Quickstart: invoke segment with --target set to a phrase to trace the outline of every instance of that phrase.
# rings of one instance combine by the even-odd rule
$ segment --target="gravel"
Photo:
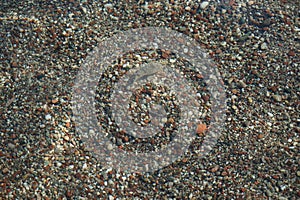
[[[100,2],[92,0],[48,1],[11,1],[0,2],[0,199],[189,199],[300,199],[299,167],[300,99],[299,41],[300,33],[299,13],[300,7],[298,1],[236,1],[177,1],[171,0],[167,2],[153,1],[104,1]],[[203,131],[197,137],[186,154],[174,163],[155,172],[141,173],[129,173],[104,168],[87,148],[76,133],[71,107],[72,89],[78,71],[88,54],[101,41],[117,33],[134,28],[149,26],[169,27],[197,40],[215,62],[222,76],[228,99],[227,104],[226,125],[217,143],[207,156],[199,157],[196,151],[202,140],[201,136]],[[154,52],[160,57],[177,64],[167,52]],[[207,95],[202,95],[201,105],[206,108],[209,103]],[[117,143],[122,144],[131,138],[122,138]],[[141,55],[145,52],[134,52]]]

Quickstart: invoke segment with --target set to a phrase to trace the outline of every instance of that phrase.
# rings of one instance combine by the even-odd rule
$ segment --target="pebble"
[[[4,168],[2,171],[3,174],[5,174],[9,172],[9,169],[8,168]]]
[[[109,142],[107,145],[107,149],[110,150],[111,150],[115,147],[112,146],[114,145]]]
[[[11,143],[9,143],[7,144],[8,148],[13,149],[15,148],[15,145]]]
[[[66,141],[69,141],[70,139],[71,138],[67,135],[63,137]]]
[[[196,132],[198,135],[202,135],[206,130],[207,128],[206,124],[198,124],[197,127]]]
[[[201,9],[205,9],[209,4],[209,2],[205,1],[201,3],[200,6]]]
[[[109,195],[108,198],[110,200],[114,200],[115,198],[111,195]]]
[[[266,195],[269,197],[273,196],[272,192],[270,190],[266,189]]]
[[[261,48],[262,50],[266,50],[268,48],[267,43],[266,44],[265,42],[261,44]]]
[[[252,1],[248,1],[248,5],[250,6],[254,4],[255,2],[251,0]]]
[[[242,80],[239,80],[238,85],[239,87],[244,88],[248,85]]]
[[[45,117],[46,120],[51,120],[52,116],[49,114],[48,113]]]
[[[211,169],[212,170],[210,171],[214,173],[218,171],[219,167],[217,164],[216,166]]]
[[[280,95],[272,95],[273,99],[278,102],[281,102],[282,100],[282,96]]]

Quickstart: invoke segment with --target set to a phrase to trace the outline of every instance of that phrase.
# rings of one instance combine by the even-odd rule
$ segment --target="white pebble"
[[[205,9],[209,4],[209,2],[205,1],[200,4],[201,9]]]
[[[62,163],[60,162],[58,162],[56,163],[57,167],[61,167],[62,165]]]
[[[108,199],[110,200],[114,200],[114,197],[111,195],[110,194]]]
[[[264,42],[263,44],[262,42],[261,49],[264,50],[268,48],[267,46],[267,43]]]
[[[109,142],[107,145],[107,149],[110,150],[114,149],[113,148],[113,145]]]
[[[87,165],[88,164],[84,163],[82,168],[83,170],[87,169]]]
[[[51,120],[52,116],[49,114],[48,113],[45,117],[46,120]]]

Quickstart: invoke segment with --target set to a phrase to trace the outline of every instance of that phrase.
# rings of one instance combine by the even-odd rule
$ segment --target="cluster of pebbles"
[[[177,199],[300,199],[299,139],[300,109],[299,51],[300,43],[299,2],[295,0],[265,1],[241,1],[237,0],[203,1],[122,1],[118,2],[86,0],[50,1],[12,1],[0,2],[0,168],[0,199]],[[193,148],[199,146],[205,135],[199,134],[191,146],[189,152],[172,164],[154,172],[142,173],[130,173],[104,168],[86,147],[76,131],[71,109],[72,89],[77,74],[89,52],[96,48],[98,43],[121,31],[148,26],[167,27],[185,34],[197,40],[200,46],[205,49],[215,63],[222,76],[228,99],[226,124],[216,145],[206,157],[199,157]],[[200,94],[199,107],[205,114],[202,120],[209,126],[209,95],[205,89],[200,76],[185,69],[186,63],[179,60],[177,65],[197,88]],[[119,66],[113,65],[99,81],[99,102],[108,95],[113,81],[118,79],[115,67]],[[139,142],[130,136],[113,131],[113,126],[106,126],[112,140],[118,146],[127,145],[128,150],[137,150]],[[129,60],[139,62],[138,58],[144,57],[169,62],[174,58],[167,52],[159,51],[150,53],[144,52],[134,52]],[[162,143],[168,143],[173,137],[171,131],[151,137],[142,148],[149,151],[157,148],[155,139]],[[176,122],[179,111],[171,108],[167,113],[166,123],[171,130]],[[154,91],[169,92],[162,87],[149,84],[143,88],[144,100]],[[165,104],[170,100],[171,107],[176,108],[176,98],[170,94],[163,99],[152,99]],[[146,123],[149,113],[139,113],[139,106],[133,108],[138,110],[131,114]],[[103,116],[99,115],[99,120],[109,117],[109,112]],[[136,104],[143,105],[143,101]]]

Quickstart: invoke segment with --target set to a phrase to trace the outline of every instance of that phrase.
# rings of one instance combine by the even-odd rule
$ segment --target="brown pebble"
[[[66,192],[66,196],[69,198],[71,198],[73,196],[73,192],[71,190],[67,190]]]
[[[265,136],[263,134],[259,134],[258,137],[258,139],[261,139]]]
[[[58,99],[53,99],[52,102],[54,104],[56,104],[58,101]]]
[[[167,59],[169,57],[170,53],[170,51],[163,51],[162,54],[162,58]]]
[[[288,52],[289,57],[290,56],[295,56],[295,51],[291,50]]]
[[[214,172],[218,171],[219,167],[218,165],[214,167],[211,169],[211,172],[216,173]]]
[[[233,89],[232,92],[233,94],[237,94],[238,92],[238,90],[237,89]]]
[[[17,67],[18,66],[17,61],[16,63],[15,61],[11,63],[12,68],[13,67]]]
[[[203,99],[205,103],[209,100],[210,96],[209,95],[206,95],[202,96],[202,98]]]
[[[227,176],[229,174],[225,171],[224,171],[220,174],[223,176]]]
[[[128,142],[129,140],[129,139],[126,135],[123,139],[124,142]]]
[[[5,174],[9,172],[9,169],[8,168],[4,168],[2,171],[3,174]]]
[[[183,158],[182,161],[182,162],[186,163],[187,162],[187,158]]]
[[[66,126],[68,129],[71,125],[70,124],[70,122],[66,122]]]
[[[197,134],[200,135],[204,135],[202,134],[206,131],[207,127],[206,124],[198,124],[196,131]]]
[[[216,54],[218,54],[222,53],[222,50],[221,49],[217,49],[216,52]]]

